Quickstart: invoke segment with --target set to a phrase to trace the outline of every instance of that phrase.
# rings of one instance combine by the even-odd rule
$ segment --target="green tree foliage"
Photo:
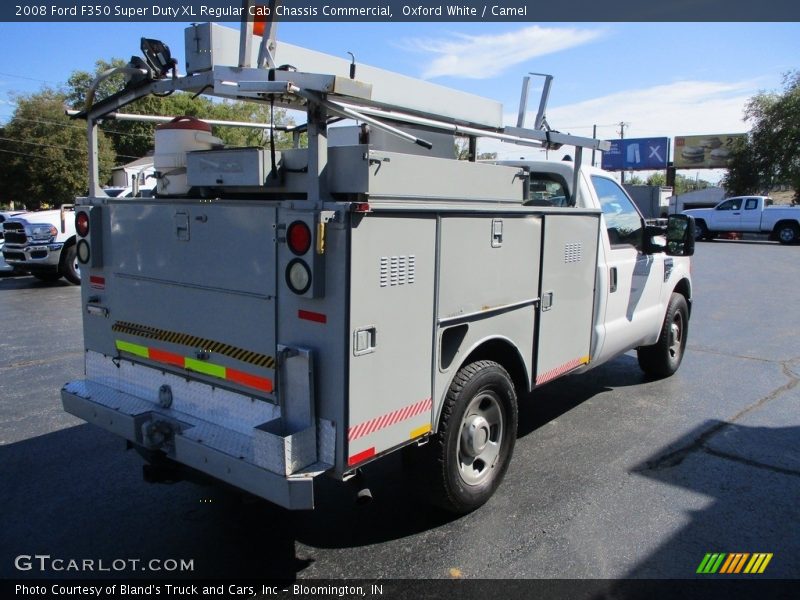
[[[634,174],[629,174],[625,179],[625,184],[630,185],[644,185],[644,181],[640,175]]]
[[[646,184],[652,186],[666,186],[666,175],[662,172],[658,171],[650,175],[646,180]]]
[[[15,97],[16,110],[0,134],[0,188],[4,193],[0,199],[4,204],[10,201],[24,204],[27,209],[35,209],[45,206],[59,206],[64,203],[71,203],[77,195],[85,194],[88,187],[87,163],[88,159],[86,128],[64,116],[65,94],[57,90],[46,88],[37,93]],[[101,134],[99,138],[99,165],[102,180],[109,178],[114,161],[115,152],[112,145],[106,136]]]
[[[253,123],[271,123],[269,104],[249,102],[214,101],[204,96],[193,98],[192,94],[177,92],[168,96],[146,96],[124,107],[121,112],[166,116],[180,116],[187,115],[202,118]],[[130,161],[132,157],[141,157],[153,151],[155,124],[132,121],[106,120],[100,128],[112,137],[119,164]],[[85,107],[89,87],[97,75],[115,67],[124,66],[125,62],[119,58],[109,61],[97,61],[94,73],[74,71],[67,81],[67,103],[76,110]],[[269,131],[259,129],[215,126],[212,132],[230,146],[263,146],[269,141]],[[123,89],[125,82],[123,74],[115,74],[100,83],[94,97],[94,103],[106,98]],[[292,146],[288,134],[276,132],[276,147],[281,148]],[[284,109],[274,109],[274,116],[276,125],[290,124]]]
[[[723,182],[730,193],[739,194],[767,191],[778,184],[786,183],[794,187],[796,200],[800,200],[800,71],[793,71],[784,76],[784,87],[782,92],[762,92],[751,98],[745,107],[744,120],[751,123],[752,127],[746,143],[735,151],[728,173]]]

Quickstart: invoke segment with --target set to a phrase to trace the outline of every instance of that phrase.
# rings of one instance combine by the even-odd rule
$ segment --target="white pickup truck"
[[[726,199],[713,208],[687,210],[682,213],[695,218],[695,239],[711,239],[719,232],[743,232],[768,234],[770,239],[778,241],[783,244],[790,244],[800,241],[800,207],[780,207],[770,206],[772,202],[771,198],[764,196],[739,196]]]
[[[60,209],[30,212],[19,214],[8,219],[2,223],[5,242],[2,251],[3,258],[10,267],[22,271],[28,271],[35,277],[43,281],[55,281],[63,277],[72,284],[80,285],[80,270],[76,255],[74,215],[74,210],[71,205],[65,205]]]

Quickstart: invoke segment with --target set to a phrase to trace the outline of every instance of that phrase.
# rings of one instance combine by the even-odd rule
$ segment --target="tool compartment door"
[[[593,319],[599,223],[599,213],[585,214],[548,214],[544,215],[539,330],[536,358],[536,384],[540,385],[589,362]]]
[[[109,308],[109,319],[91,319],[86,331],[87,346],[110,356],[117,355],[180,372],[191,372],[191,377],[231,387],[256,396],[270,395],[273,391],[275,358],[275,207],[255,203],[216,203],[125,200],[108,204],[104,209],[108,216],[105,249],[105,288],[95,293]]]
[[[349,377],[348,466],[352,466],[421,434],[422,428],[427,432],[431,422],[431,385],[436,221],[434,217],[386,216],[370,214],[352,226],[351,240],[349,361]]]

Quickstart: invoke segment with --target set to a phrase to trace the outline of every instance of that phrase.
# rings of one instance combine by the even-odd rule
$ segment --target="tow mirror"
[[[675,214],[668,217],[666,236],[666,254],[672,256],[693,256],[695,245],[694,224],[694,218],[690,216],[681,214]]]

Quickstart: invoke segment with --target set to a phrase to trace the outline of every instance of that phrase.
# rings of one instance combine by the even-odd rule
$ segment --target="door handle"
[[[609,271],[609,279],[610,277],[609,287],[610,293],[616,292],[617,288],[617,267],[611,267]]]
[[[735,215],[739,215],[742,213],[740,212],[734,212],[731,214]]]

